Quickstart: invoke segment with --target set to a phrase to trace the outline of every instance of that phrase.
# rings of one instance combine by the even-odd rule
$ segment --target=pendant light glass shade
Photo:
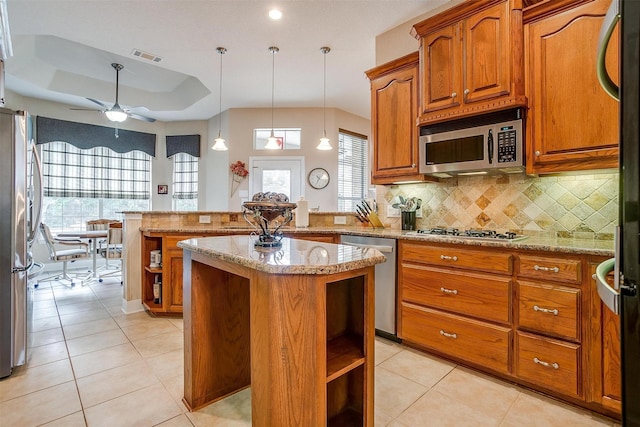
[[[324,54],[323,75],[323,135],[317,148],[319,150],[325,151],[332,150],[332,147],[330,143],[330,139],[326,135],[326,55],[330,52],[330,48],[325,46],[320,48],[320,51]]]
[[[115,122],[124,122],[127,118],[127,113],[123,111],[119,105],[115,104],[112,108],[106,111],[105,114],[110,121]]]
[[[215,50],[220,54],[220,63],[219,86],[219,130],[218,137],[214,139],[214,144],[212,147],[213,150],[218,151],[224,151],[229,150],[221,134],[221,123],[222,119],[221,115],[222,109],[221,105],[222,103],[222,57],[227,51],[227,49],[223,47],[219,47]]]
[[[267,49],[272,53],[272,85],[271,108],[271,124],[272,124],[270,137],[267,140],[267,144],[265,145],[265,149],[273,150],[281,148],[278,143],[278,139],[274,135],[274,93],[275,71],[275,54],[279,52],[279,47],[272,46]]]

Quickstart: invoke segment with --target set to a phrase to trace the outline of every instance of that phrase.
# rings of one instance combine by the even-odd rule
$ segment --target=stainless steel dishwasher
[[[398,341],[396,330],[396,262],[397,244],[395,239],[347,235],[341,235],[341,244],[365,248],[373,248],[379,250],[386,258],[385,263],[375,265],[375,324],[376,334],[386,338]]]

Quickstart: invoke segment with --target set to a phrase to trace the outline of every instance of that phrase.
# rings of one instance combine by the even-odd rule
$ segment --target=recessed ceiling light
[[[273,9],[269,11],[269,17],[274,20],[278,20],[282,18],[282,12],[276,9]]]

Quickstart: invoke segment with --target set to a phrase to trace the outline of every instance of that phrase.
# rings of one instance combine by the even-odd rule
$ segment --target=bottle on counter
[[[161,303],[162,293],[162,283],[159,275],[155,275],[155,281],[153,285],[153,290],[154,302],[155,304],[159,304]]]
[[[309,214],[308,201],[304,200],[304,197],[301,196],[297,203],[297,207],[295,213],[295,226],[299,228],[309,227]]]

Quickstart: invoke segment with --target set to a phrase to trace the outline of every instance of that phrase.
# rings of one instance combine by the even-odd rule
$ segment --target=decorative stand
[[[254,244],[256,247],[269,248],[278,248],[282,245],[281,240],[284,234],[279,230],[293,219],[293,210],[298,206],[294,203],[289,203],[287,195],[272,193],[257,193],[251,202],[247,202],[243,203],[243,216],[247,222],[255,228],[257,232],[253,232],[251,236],[258,236]]]

